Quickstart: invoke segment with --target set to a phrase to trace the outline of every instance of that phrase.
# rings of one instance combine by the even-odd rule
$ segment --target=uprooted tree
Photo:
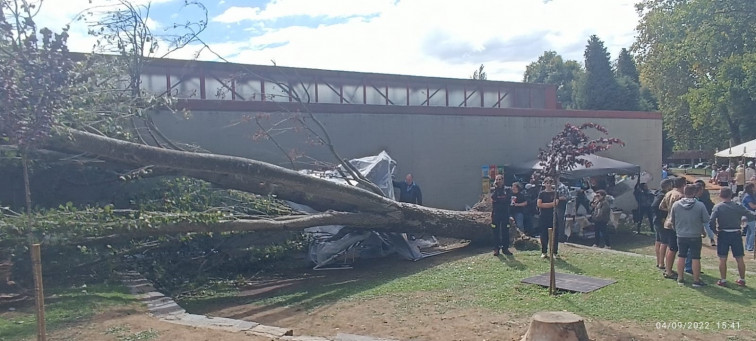
[[[207,153],[199,153],[156,147],[124,140],[130,138],[136,141],[142,140],[121,132],[102,129],[90,122],[81,123],[81,116],[71,115],[73,111],[80,112],[78,105],[97,101],[86,100],[91,93],[74,93],[69,95],[73,100],[64,102],[67,106],[50,112],[43,118],[50,122],[34,132],[39,137],[31,154],[51,152],[97,158],[122,167],[134,167],[160,173],[187,176],[208,181],[218,186],[308,205],[322,212],[311,215],[289,215],[280,217],[260,216],[217,216],[212,219],[194,219],[184,216],[176,216],[150,224],[115,226],[95,236],[102,237],[119,235],[134,237],[189,232],[268,231],[300,230],[306,227],[322,225],[341,225],[387,231],[425,233],[476,240],[490,238],[490,223],[488,214],[471,211],[466,212],[437,209],[397,202],[360,186],[341,185],[255,160]],[[56,74],[70,84],[72,89],[92,89],[91,82],[99,76],[81,71],[67,72],[62,71]],[[15,122],[4,122],[0,128],[10,143],[19,143],[13,138]],[[95,108],[90,116],[99,118],[101,123],[117,113],[102,112]],[[157,109],[159,101],[150,101],[144,105],[145,110]],[[2,109],[3,117],[10,117],[9,106],[4,101]],[[581,150],[586,154],[601,150],[588,146]],[[306,101],[298,99],[302,112],[307,112]],[[6,80],[11,86],[17,79],[9,76]],[[61,55],[66,57],[67,51],[63,45]],[[13,27],[4,22],[4,29],[9,30]],[[129,123],[130,116],[119,118]],[[13,33],[5,33],[6,37],[13,37]],[[113,134],[121,139],[106,137]],[[9,102],[17,99],[5,98]]]

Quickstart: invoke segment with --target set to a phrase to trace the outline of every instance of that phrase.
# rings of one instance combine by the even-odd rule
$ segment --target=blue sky
[[[208,10],[208,29],[200,36],[212,49],[233,62],[270,65],[274,61],[280,66],[462,78],[467,78],[483,63],[491,80],[521,81],[526,65],[535,60],[547,50],[554,50],[565,58],[582,61],[584,48],[590,35],[595,34],[604,41],[613,59],[618,55],[619,50],[632,44],[638,19],[633,5],[637,0],[313,0],[218,0],[201,2]],[[200,18],[197,8],[183,8],[184,0],[131,0],[133,4],[140,6],[150,4],[150,24],[154,32],[161,33],[174,24]],[[37,20],[40,25],[55,28],[70,22],[81,11],[91,6],[113,5],[113,0],[75,0],[45,0]],[[94,40],[87,35],[87,27],[81,22],[73,21],[69,43],[72,50],[87,52],[91,51]],[[193,59],[200,47],[195,45],[173,53],[168,57],[180,59]],[[203,51],[198,58],[205,60],[217,60],[216,56]]]

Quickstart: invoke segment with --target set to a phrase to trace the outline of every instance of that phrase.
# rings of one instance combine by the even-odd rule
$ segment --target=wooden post
[[[46,341],[46,333],[44,311],[44,294],[42,277],[41,258],[41,253],[40,244],[32,244],[31,253],[33,269],[33,274],[35,286],[37,321],[37,327],[38,331],[37,336],[38,341]]]
[[[549,295],[555,295],[556,291],[555,282],[555,278],[554,257],[553,253],[554,243],[554,238],[555,234],[554,231],[555,229],[553,227],[548,229],[549,241],[549,248],[550,270]]]

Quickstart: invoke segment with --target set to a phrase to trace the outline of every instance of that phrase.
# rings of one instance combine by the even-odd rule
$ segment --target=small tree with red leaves
[[[562,131],[552,138],[546,149],[539,149],[538,157],[541,169],[533,174],[534,179],[542,180],[546,177],[550,177],[556,181],[556,192],[560,188],[559,179],[562,173],[575,169],[579,164],[587,168],[592,166],[591,162],[580,157],[607,150],[614,144],[624,146],[624,142],[617,138],[605,137],[609,133],[603,126],[593,123],[584,123],[578,127],[568,122]],[[550,256],[551,262],[551,277],[550,294],[554,294],[554,267],[553,256]],[[601,133],[602,137],[591,139],[585,131],[590,128]],[[552,227],[558,226],[558,210],[553,209]],[[551,255],[553,254],[552,248],[548,247]],[[559,237],[555,235],[550,241]]]

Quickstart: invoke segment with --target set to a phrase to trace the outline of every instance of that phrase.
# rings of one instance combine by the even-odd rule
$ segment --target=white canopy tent
[[[741,144],[724,149],[715,153],[715,157],[728,158],[739,158],[743,157],[750,158],[756,158],[756,140],[752,140]]]

